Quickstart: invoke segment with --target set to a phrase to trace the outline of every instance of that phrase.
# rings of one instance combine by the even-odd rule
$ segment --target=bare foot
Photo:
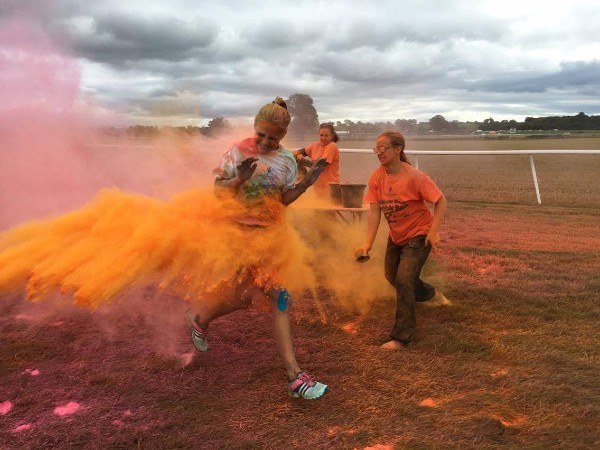
[[[427,306],[433,307],[446,306],[450,306],[453,304],[446,297],[443,293],[439,292],[437,292],[435,296],[430,300],[423,303]]]
[[[381,345],[380,348],[386,350],[397,350],[402,348],[402,344],[398,341],[394,340],[391,340]]]

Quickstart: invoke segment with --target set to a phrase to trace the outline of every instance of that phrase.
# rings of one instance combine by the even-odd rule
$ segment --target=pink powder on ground
[[[1,402],[0,405],[0,415],[4,415],[8,413],[12,408],[13,405],[12,402],[7,400],[8,401]]]
[[[16,433],[30,429],[32,426],[32,424],[28,424],[23,424],[16,427],[11,431],[14,433]]]
[[[80,409],[81,405],[75,402],[69,402],[63,405],[59,406],[57,406],[54,410],[54,414],[61,416],[73,414],[74,413]]]
[[[33,317],[28,315],[18,314],[19,315],[15,315],[14,318],[20,320],[32,320],[33,318]]]

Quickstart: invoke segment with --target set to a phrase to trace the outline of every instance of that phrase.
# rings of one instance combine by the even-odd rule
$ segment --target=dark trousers
[[[406,343],[411,341],[416,323],[415,312],[415,301],[424,302],[431,299],[435,294],[435,288],[420,279],[421,270],[427,259],[431,249],[430,245],[425,246],[425,235],[419,235],[412,238],[405,244],[401,246],[396,244],[388,237],[385,259],[385,278],[396,288],[397,303],[394,326],[390,335],[392,339]]]

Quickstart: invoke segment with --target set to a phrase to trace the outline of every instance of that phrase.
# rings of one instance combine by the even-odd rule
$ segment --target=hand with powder
[[[316,161],[308,171],[304,178],[309,186],[313,185],[317,180],[319,176],[323,171],[327,165],[327,161],[324,157]]]
[[[243,160],[237,167],[237,173],[238,171],[237,177],[240,183],[240,184],[246,181],[251,177],[254,172],[256,168],[256,164],[259,158],[254,157],[250,157]]]

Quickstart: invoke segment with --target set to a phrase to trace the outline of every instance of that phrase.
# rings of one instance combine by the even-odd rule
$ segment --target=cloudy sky
[[[600,1],[508,0],[341,1],[113,0],[2,0],[0,20],[5,22],[14,16],[17,7],[54,39],[69,48],[81,67],[81,92],[107,108],[122,111],[131,123],[173,125],[196,125],[214,117],[251,118],[257,108],[277,95],[286,98],[297,92],[312,96],[321,121],[332,120],[392,121],[399,118],[425,121],[439,113],[448,120],[523,119],[527,116],[587,114],[600,114]]]

